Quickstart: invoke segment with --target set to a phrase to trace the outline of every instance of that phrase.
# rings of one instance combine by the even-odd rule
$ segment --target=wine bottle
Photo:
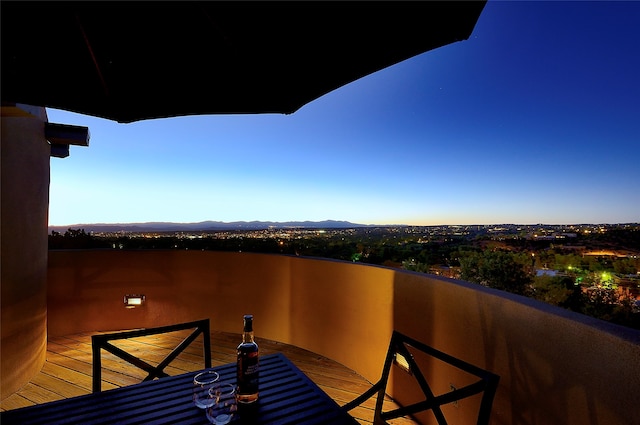
[[[252,403],[258,400],[258,375],[259,367],[258,344],[254,341],[253,322],[253,315],[244,315],[244,327],[242,343],[237,346],[237,401],[240,403]]]

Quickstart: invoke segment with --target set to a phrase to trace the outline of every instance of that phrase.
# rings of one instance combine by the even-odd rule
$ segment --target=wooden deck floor
[[[0,411],[8,410],[91,393],[92,389],[92,366],[91,333],[57,337],[49,337],[47,349],[47,359],[40,373],[21,389],[0,402]],[[341,364],[298,347],[264,339],[256,338],[261,354],[282,352],[311,379],[339,404],[343,405],[371,386],[365,379]],[[188,330],[160,335],[143,337],[114,342],[118,346],[154,364],[159,363],[170,351],[182,341]],[[147,374],[103,350],[102,355],[102,391],[139,383]],[[202,345],[202,338],[198,338],[165,369],[169,376],[202,369],[204,365]],[[211,332],[212,366],[235,362],[235,350],[241,335],[217,332]],[[374,399],[350,412],[363,424],[371,424]],[[403,425],[417,423],[411,420],[402,418],[389,423]]]

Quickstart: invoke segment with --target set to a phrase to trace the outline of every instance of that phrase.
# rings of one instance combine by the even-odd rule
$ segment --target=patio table
[[[196,408],[192,401],[192,380],[197,371],[120,388],[13,410],[2,412],[0,418],[1,425],[60,424],[192,424],[205,425],[209,423],[203,410]],[[261,398],[253,405],[241,406],[231,424],[301,424],[305,425],[320,424],[345,424],[354,425],[358,423],[287,358],[282,353],[277,353],[260,357],[259,393]],[[214,368],[220,375],[221,382],[235,382],[236,364],[231,363]]]

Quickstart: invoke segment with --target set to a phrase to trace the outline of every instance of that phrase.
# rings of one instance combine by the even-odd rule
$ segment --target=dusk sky
[[[550,2],[488,1],[470,38],[423,54],[363,78],[315,100],[291,115],[209,115],[150,120],[127,124],[51,109],[47,110],[50,122],[90,127],[90,147],[72,146],[68,159],[51,158],[50,225],[151,222],[344,220],[361,224],[559,224],[640,222],[640,1],[590,1]]]

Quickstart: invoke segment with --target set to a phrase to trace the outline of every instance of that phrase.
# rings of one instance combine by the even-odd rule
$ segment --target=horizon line
[[[541,222],[503,222],[481,223],[450,223],[428,224],[417,224],[389,223],[385,224],[371,223],[358,223],[345,220],[325,219],[327,220],[288,220],[284,221],[264,220],[240,220],[232,221],[210,220],[182,222],[178,221],[152,221],[130,222],[94,222],[66,224],[48,224],[48,227],[96,226],[114,226],[151,225],[155,224],[174,225],[192,225],[216,223],[217,224],[239,224],[244,223],[253,224],[257,223],[272,224],[307,223],[313,224],[334,223],[351,224],[355,226],[371,226],[388,227],[392,226],[401,227],[425,227],[448,226],[484,226],[507,225],[521,225],[525,226],[538,225],[565,226],[588,225],[626,225],[633,224],[640,225],[640,222],[581,222],[563,223]]]

